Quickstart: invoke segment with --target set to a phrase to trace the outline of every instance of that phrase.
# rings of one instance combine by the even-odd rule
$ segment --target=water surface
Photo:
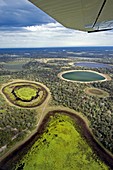
[[[86,62],[78,62],[80,63],[75,63],[75,66],[79,66],[93,68],[106,68],[113,67],[111,65],[102,63]]]
[[[62,74],[62,76],[63,78],[69,80],[76,81],[80,82],[78,81],[83,82],[87,82],[94,81],[105,80],[105,77],[95,72],[85,71],[71,71],[73,72],[69,72]]]

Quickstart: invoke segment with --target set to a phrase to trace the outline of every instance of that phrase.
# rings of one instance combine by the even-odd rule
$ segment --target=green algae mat
[[[40,105],[44,102],[47,97],[48,93],[46,89],[44,87],[37,83],[31,82],[24,81],[22,82],[16,82],[10,83],[3,87],[2,89],[2,93],[4,94],[8,101],[17,106],[28,108],[30,108],[35,107]]]
[[[22,87],[23,86],[18,86],[14,89],[14,93],[17,98],[22,100],[23,101],[30,101],[34,98],[36,97],[37,93],[37,88],[32,87],[32,86],[25,85]]]
[[[75,124],[75,120],[68,115],[64,114],[64,112],[58,112],[56,111],[54,115],[50,114],[48,120],[47,118],[43,128],[42,133],[40,133],[38,140],[34,143],[29,151],[23,157],[16,166],[16,170],[68,170],[97,170],[95,169],[102,170],[108,170],[108,168],[96,155],[83,137],[81,136],[80,129],[76,123]]]

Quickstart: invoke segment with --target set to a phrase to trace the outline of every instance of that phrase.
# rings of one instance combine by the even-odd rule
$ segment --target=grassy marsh
[[[37,83],[27,82],[28,81],[25,81],[21,82],[13,82],[6,85],[2,88],[2,92],[7,99],[8,101],[17,106],[22,107],[30,108],[34,107],[39,106],[44,102],[48,95],[48,93],[46,89],[44,87]]]
[[[70,116],[63,114],[59,113],[61,112],[56,112],[55,115],[50,115],[49,120],[46,127],[44,128],[44,132],[40,135],[39,139],[36,141],[28,152],[19,163],[16,168],[16,170],[20,170],[18,169],[20,168],[24,170],[40,170],[38,169],[45,170],[54,170],[52,169],[58,170],[62,169],[63,170],[75,170],[75,166],[77,170],[81,170],[79,169],[85,170],[89,170],[87,169],[93,170],[97,169],[102,170],[107,170],[108,168],[95,154],[84,138],[81,135],[79,129],[78,131],[78,126],[75,122]]]
[[[104,98],[105,97],[109,97],[109,93],[106,92],[106,91],[96,88],[87,88],[83,91],[87,94],[93,96]]]

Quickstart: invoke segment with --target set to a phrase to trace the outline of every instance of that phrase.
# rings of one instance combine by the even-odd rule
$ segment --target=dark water
[[[113,66],[111,66],[107,64],[100,63],[86,62],[81,62],[79,63],[75,63],[75,66],[79,66],[91,68],[106,68],[113,67]]]
[[[38,51],[44,51],[42,50],[51,51],[59,51],[63,50],[70,51],[84,51],[82,50],[87,51],[107,51],[105,50],[113,51],[113,46],[95,46],[91,47],[57,47],[43,48],[0,48],[0,53],[3,52],[13,52],[18,53],[19,51],[23,52]]]
[[[85,82],[96,81],[100,80],[104,80],[105,78],[102,76],[98,74],[93,72],[81,71],[71,71],[73,72],[68,72],[63,74],[62,77],[68,80],[76,81],[80,82],[78,81]]]

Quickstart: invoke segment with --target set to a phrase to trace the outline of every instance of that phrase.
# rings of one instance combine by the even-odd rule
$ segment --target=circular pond
[[[41,84],[29,81],[19,81],[15,82],[17,81],[10,83],[9,83],[2,88],[2,92],[5,97],[6,97],[8,101],[17,106],[21,107],[30,108],[40,106],[46,99],[48,95],[48,91],[47,91],[46,87],[45,87]]]
[[[84,70],[73,70],[71,71],[63,72],[60,74],[60,78],[62,78],[64,80],[78,82],[90,82],[105,81],[106,79],[107,78],[103,75],[99,73],[94,71]]]
[[[86,88],[84,91],[85,93],[89,95],[98,97],[102,98],[109,97],[109,93],[106,92],[106,91],[96,88]]]

